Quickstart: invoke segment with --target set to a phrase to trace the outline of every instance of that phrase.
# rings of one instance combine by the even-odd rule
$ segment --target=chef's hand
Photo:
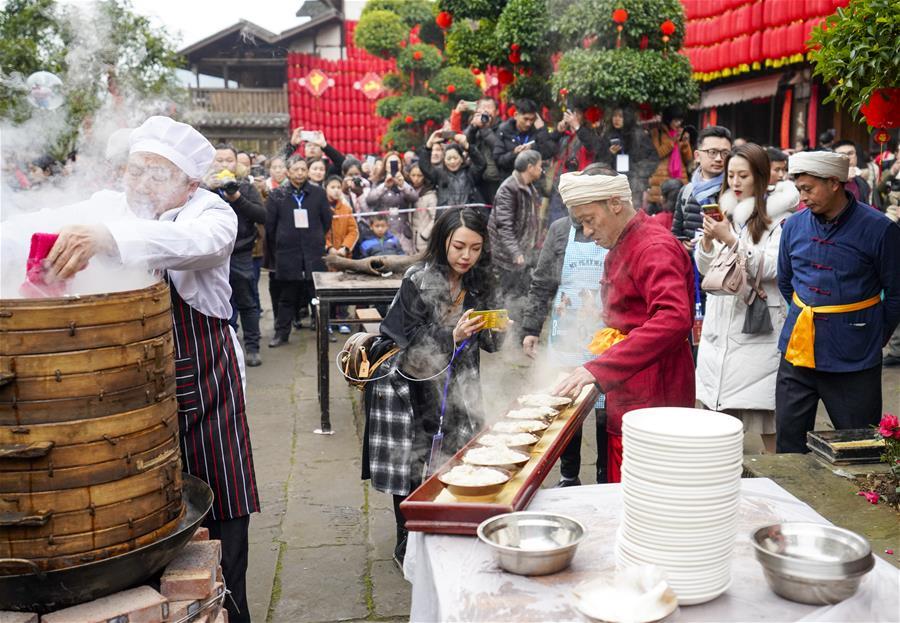
[[[485,316],[470,317],[471,312],[475,309],[468,309],[461,317],[453,331],[454,344],[458,344],[465,339],[470,337],[482,329],[485,322]]]
[[[552,395],[564,396],[568,396],[574,399],[578,397],[585,386],[596,384],[596,379],[585,367],[577,367],[571,374],[552,390]]]
[[[68,279],[87,267],[89,260],[94,256],[101,253],[115,253],[116,245],[108,229],[102,225],[71,225],[61,229],[57,240],[44,262],[44,266],[47,270],[49,280],[54,281]]]
[[[522,344],[525,355],[532,359],[535,359],[537,354],[537,347],[539,339],[537,336],[528,335],[523,338]]]

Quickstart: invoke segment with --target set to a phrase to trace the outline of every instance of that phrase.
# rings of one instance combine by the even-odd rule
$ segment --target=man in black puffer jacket
[[[683,243],[689,254],[693,254],[696,232],[702,230],[703,218],[701,206],[716,203],[725,173],[725,161],[732,147],[731,134],[728,129],[721,126],[708,126],[699,133],[695,156],[699,165],[695,171],[690,182],[683,187],[677,198],[673,220],[672,233]]]
[[[493,149],[494,159],[503,180],[513,173],[516,158],[521,152],[529,149],[539,152],[543,159],[548,160],[554,156],[556,151],[556,143],[549,133],[543,121],[539,115],[537,105],[533,100],[523,99],[515,102],[516,110],[514,117],[500,124],[496,131],[497,141]]]
[[[232,290],[232,305],[240,316],[246,357],[246,366],[261,366],[259,351],[260,332],[259,325],[259,309],[252,294],[255,277],[253,266],[252,252],[258,235],[257,224],[265,224],[266,212],[260,195],[250,180],[236,178],[237,164],[237,153],[233,145],[221,144],[216,146],[213,166],[216,173],[207,178],[205,185],[210,191],[218,193],[234,210],[238,219],[237,235],[230,262],[229,280]],[[232,318],[233,327],[236,319],[233,313]]]

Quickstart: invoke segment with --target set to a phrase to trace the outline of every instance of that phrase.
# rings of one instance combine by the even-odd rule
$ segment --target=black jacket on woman
[[[464,164],[454,173],[441,166],[435,167],[431,162],[431,151],[426,147],[422,147],[419,152],[419,166],[423,174],[432,182],[437,192],[439,206],[454,205],[460,205],[468,203],[480,203],[484,200],[478,189],[482,174],[486,168],[486,163],[480,151],[474,148],[469,150],[469,162]]]
[[[325,252],[325,234],[331,228],[332,214],[324,189],[307,182],[300,188],[289,185],[272,190],[266,203],[267,266],[275,269],[275,278],[282,281],[311,280],[313,271],[326,271],[323,259]],[[307,210],[309,228],[295,228],[294,212],[298,207],[297,200],[302,196],[302,209]]]
[[[422,379],[437,375],[433,380],[409,381],[395,371],[378,383],[370,382],[366,387],[367,420],[363,454],[363,478],[372,478],[375,489],[402,495],[420,482],[423,467],[428,459],[433,437],[438,429],[446,373],[438,374],[448,363],[454,351],[453,330],[465,309],[493,309],[492,287],[486,270],[464,276],[465,297],[456,307],[451,302],[447,274],[433,265],[417,264],[409,269],[381,325],[382,338],[389,340],[402,349],[395,362],[406,377]],[[453,362],[444,419],[442,453],[446,456],[452,455],[484,425],[480,378],[480,349],[495,353],[501,344],[502,334],[482,330],[472,337]],[[407,464],[393,470],[387,465],[394,456],[389,449],[400,445],[400,440],[390,439],[395,421],[401,419],[401,414],[376,415],[380,409],[372,409],[373,397],[384,405],[384,393],[408,392],[408,400],[391,402],[395,407],[411,409],[412,443]],[[372,374],[379,377],[387,373],[387,363]]]

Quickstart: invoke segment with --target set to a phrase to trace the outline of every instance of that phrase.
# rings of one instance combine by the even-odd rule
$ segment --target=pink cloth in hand
[[[32,235],[29,255],[26,267],[26,279],[20,287],[20,294],[27,298],[43,298],[64,296],[67,292],[68,281],[62,281],[48,284],[45,280],[47,272],[43,264],[60,235],[53,233],[36,233]]]

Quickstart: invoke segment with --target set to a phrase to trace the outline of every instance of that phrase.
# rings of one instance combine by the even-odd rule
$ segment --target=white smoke
[[[0,160],[2,167],[0,186],[0,220],[3,229],[0,239],[0,298],[19,298],[19,287],[24,280],[31,235],[36,232],[55,233],[66,224],[98,222],[106,206],[97,203],[112,201],[108,193],[93,199],[96,210],[82,205],[77,215],[69,214],[68,206],[90,199],[101,190],[122,190],[124,165],[127,155],[127,141],[122,141],[123,129],[136,127],[152,114],[171,114],[174,105],[167,101],[142,98],[116,79],[114,68],[117,62],[112,25],[108,16],[96,2],[67,5],[64,16],[73,39],[67,49],[65,74],[60,76],[64,92],[84,99],[99,98],[99,109],[78,128],[75,146],[77,158],[52,177],[42,181],[30,175],[29,164],[46,155],[72,131],[67,105],[50,111],[34,107],[31,117],[23,123],[0,122]],[[67,288],[68,296],[144,288],[158,279],[149,271],[95,258],[87,268],[70,281]],[[20,74],[0,77],[6,87],[22,90],[26,81]],[[131,67],[141,62],[139,49],[126,60]]]

